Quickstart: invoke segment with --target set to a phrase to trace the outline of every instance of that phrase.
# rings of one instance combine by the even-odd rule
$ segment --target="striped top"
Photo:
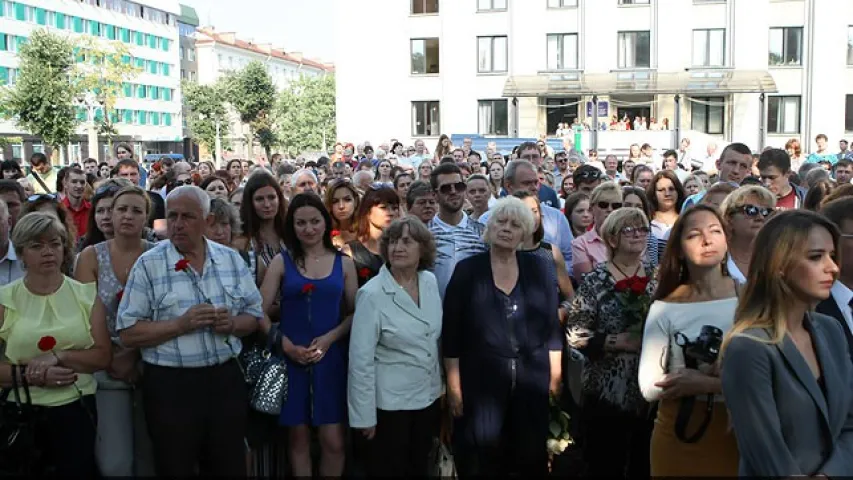
[[[487,248],[482,239],[484,225],[471,219],[463,213],[463,219],[456,225],[450,225],[442,221],[437,215],[429,222],[428,227],[435,237],[436,247],[436,255],[434,271],[438,284],[440,296],[444,298],[445,291],[457,263],[475,254],[485,252]]]

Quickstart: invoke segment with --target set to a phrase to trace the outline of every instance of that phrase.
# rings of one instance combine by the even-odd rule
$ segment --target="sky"
[[[212,25],[220,32],[234,31],[239,38],[257,43],[271,43],[288,51],[302,52],[306,57],[319,59],[325,62],[333,62],[335,58],[334,36],[329,33],[334,31],[334,0],[181,0],[181,2],[196,9],[202,26]]]

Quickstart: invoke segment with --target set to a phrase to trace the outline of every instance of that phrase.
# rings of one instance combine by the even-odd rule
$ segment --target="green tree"
[[[249,135],[248,142],[251,146],[256,139],[264,147],[268,154],[271,147],[276,143],[275,136],[270,116],[275,105],[276,89],[272,79],[263,63],[259,61],[252,61],[242,69],[226,77],[225,86],[225,92],[227,100],[238,114],[242,123],[249,126]]]
[[[276,110],[277,124],[278,122],[281,142],[291,155],[297,155],[306,151],[325,149],[327,142],[331,139],[336,138],[335,123],[335,79],[331,74],[321,77],[312,77],[304,76],[292,82],[279,98]]]
[[[220,136],[223,148],[228,148],[229,126],[223,84],[200,85],[194,82],[184,82],[182,86],[184,104],[188,107],[187,123],[193,137],[210,151],[215,151],[216,131],[216,124],[218,119],[220,126]]]
[[[81,86],[72,80],[75,76],[74,44],[61,36],[52,34],[43,28],[32,32],[27,42],[22,45],[19,52],[20,63],[16,84],[2,92],[2,115],[6,118],[12,119],[21,129],[41,138],[63,157],[64,148],[71,140],[78,123],[75,114],[74,100],[77,94],[81,92]]]

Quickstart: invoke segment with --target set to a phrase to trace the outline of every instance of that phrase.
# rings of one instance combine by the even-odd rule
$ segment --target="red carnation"
[[[302,288],[301,293],[305,295],[309,295],[314,291],[316,287],[313,283],[306,283]]]
[[[626,278],[616,282],[614,287],[617,292],[623,292],[629,290],[631,285],[629,280],[630,279]]]
[[[40,351],[45,352],[51,351],[55,348],[56,344],[56,339],[52,336],[44,336],[39,340],[37,345]]]
[[[366,267],[362,267],[358,272],[359,277],[363,279],[368,279],[366,278],[370,277],[371,273],[370,269]]]
[[[635,294],[640,295],[644,294],[649,280],[635,277],[633,282],[630,287],[631,291]]]
[[[341,235],[341,234],[340,230],[331,230],[331,237],[337,237]]]
[[[121,302],[123,295],[123,289],[122,289],[118,291],[116,295],[116,298],[118,302]]]
[[[175,271],[180,272],[180,271],[184,271],[188,269],[190,264],[188,260],[186,259],[182,259],[175,263]]]

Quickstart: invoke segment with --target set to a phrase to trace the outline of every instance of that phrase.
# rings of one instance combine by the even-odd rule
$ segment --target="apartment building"
[[[180,77],[182,81],[198,81],[198,61],[195,44],[196,30],[200,23],[197,13],[191,6],[180,4],[181,14],[177,20],[179,40]],[[182,116],[181,123],[183,135],[183,153],[186,158],[198,158],[198,146],[193,143],[190,130],[187,125],[187,109],[185,104],[182,109]]]
[[[112,141],[132,142],[138,156],[154,152],[181,152],[182,148],[180,80],[178,68],[178,32],[176,23],[180,10],[177,0],[32,0],[16,1],[0,0],[0,83],[14,84],[17,76],[18,50],[34,29],[44,28],[69,37],[88,35],[110,42],[117,41],[126,44],[131,54],[127,60],[142,69],[142,73],[124,85],[111,119],[119,133]],[[41,140],[22,131],[11,121],[0,122],[0,136],[23,139],[2,151],[4,158],[28,158],[32,153],[46,150]],[[96,154],[87,141],[87,126],[88,110],[81,106],[78,110],[78,117],[82,122],[66,156],[69,161],[77,161]],[[102,160],[111,155],[103,138],[96,156]],[[95,118],[103,119],[103,109],[96,107]]]
[[[782,146],[790,138],[798,138],[806,150],[814,148],[814,136],[824,132],[834,142],[853,131],[853,0],[366,0],[339,3],[337,14],[337,116],[339,137],[350,141],[425,140],[431,149],[441,133],[504,137],[534,137],[546,133],[553,136],[559,123],[590,125],[585,144],[612,151],[652,138],[655,148],[670,148],[685,136],[706,142],[743,141],[756,150],[766,146]],[[669,128],[658,132],[613,131],[611,119],[645,117]],[[371,25],[372,34],[357,31]]]

